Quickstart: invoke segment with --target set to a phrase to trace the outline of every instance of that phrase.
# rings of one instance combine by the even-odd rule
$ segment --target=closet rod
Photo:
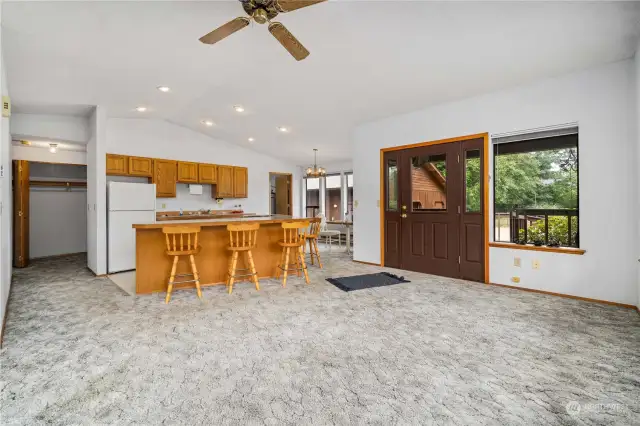
[[[32,180],[28,182],[30,186],[53,187],[64,187],[68,188],[75,187],[82,187],[87,188],[87,182],[80,182],[58,181],[46,181]]]

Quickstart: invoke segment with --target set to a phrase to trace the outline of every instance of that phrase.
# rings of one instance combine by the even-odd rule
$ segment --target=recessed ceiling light
[[[148,109],[144,106],[138,106],[137,108],[136,106],[136,111],[140,112],[144,112]]]
[[[248,140],[250,142],[254,142],[255,139],[253,137],[249,137]]]
[[[205,125],[210,127],[214,125],[214,122],[211,120],[202,120],[201,123]]]
[[[165,93],[170,91],[170,88],[166,86],[158,86],[157,89],[162,92],[166,92]]]
[[[49,152],[50,150],[50,152],[55,154],[57,151],[57,144],[52,143],[48,145],[50,145]]]
[[[284,132],[288,132],[289,130],[289,128],[283,126],[279,126],[278,129],[279,131]]]
[[[236,112],[240,113],[245,111],[244,107],[243,107],[240,105],[236,105],[233,107]]]

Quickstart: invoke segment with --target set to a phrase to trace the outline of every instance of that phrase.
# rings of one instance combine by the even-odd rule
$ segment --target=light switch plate
[[[539,259],[538,261],[537,259],[532,261],[532,268],[537,270],[538,269],[540,268],[540,264]]]
[[[377,200],[376,203],[376,207],[380,207],[380,200]]]
[[[514,266],[517,267],[521,267],[521,258],[517,257],[514,257]]]

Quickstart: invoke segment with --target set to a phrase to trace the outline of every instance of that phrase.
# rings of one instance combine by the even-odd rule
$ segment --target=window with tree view
[[[539,134],[535,139],[512,140],[516,137],[494,139],[494,239],[497,241],[553,247],[579,247],[578,156],[578,135],[576,130],[566,130],[562,135],[549,135]]]

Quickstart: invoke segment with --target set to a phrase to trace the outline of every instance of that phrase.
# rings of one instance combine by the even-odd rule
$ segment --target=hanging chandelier
[[[317,149],[314,149],[314,163],[312,167],[308,167],[306,170],[306,176],[309,177],[321,177],[326,175],[326,171],[324,168],[320,167],[317,166]]]

